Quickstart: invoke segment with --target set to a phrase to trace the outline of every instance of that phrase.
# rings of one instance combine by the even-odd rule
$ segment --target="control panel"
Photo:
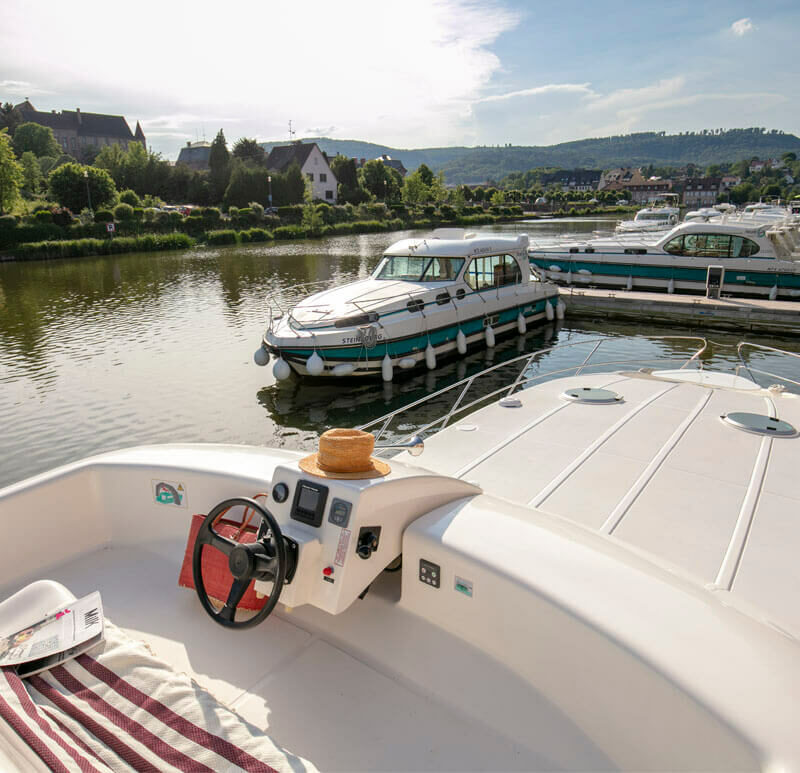
[[[406,527],[420,516],[455,500],[481,493],[479,488],[467,482],[426,472],[393,460],[391,473],[387,477],[358,480],[332,479],[308,475],[295,464],[279,465],[274,469],[271,495],[266,504],[278,522],[284,535],[296,548],[297,561],[293,577],[282,588],[280,602],[290,607],[309,603],[332,614],[342,612],[359,597],[382,571],[402,553],[402,538]],[[432,564],[424,570],[430,587],[440,587],[439,568]],[[256,581],[256,590],[269,595],[271,589],[271,581]]]

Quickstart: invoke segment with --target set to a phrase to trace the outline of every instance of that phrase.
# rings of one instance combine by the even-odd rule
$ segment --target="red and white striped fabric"
[[[310,763],[276,746],[268,736],[233,713],[185,675],[176,672],[114,626],[106,624],[106,642],[73,660],[22,681],[10,668],[0,674],[0,716],[48,770],[60,773],[123,771],[190,771],[194,772],[249,771],[256,773],[316,770]]]

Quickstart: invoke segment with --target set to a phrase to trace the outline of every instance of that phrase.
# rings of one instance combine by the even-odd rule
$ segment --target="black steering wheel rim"
[[[199,530],[194,544],[192,568],[195,588],[201,604],[209,616],[217,623],[227,628],[238,629],[250,628],[262,622],[275,608],[285,581],[288,564],[288,553],[279,525],[267,508],[255,500],[247,497],[234,497],[218,503],[206,516]],[[231,560],[231,553],[237,549],[240,556],[243,550],[247,551],[248,567],[244,568],[240,577],[230,574],[233,580],[227,601],[219,612],[213,606],[204,585],[202,574],[202,552],[204,547],[212,547],[219,550]],[[261,517],[262,524],[268,527],[272,536],[270,541],[275,551],[274,557],[261,555],[257,548],[267,546],[257,538],[254,549],[224,537],[213,530],[212,524],[227,509],[241,505],[251,508]],[[239,602],[249,584],[260,573],[252,571],[257,562],[274,564],[273,588],[264,607],[252,617],[245,620],[235,621],[235,614]],[[235,591],[239,595],[231,607],[231,601],[235,595]]]

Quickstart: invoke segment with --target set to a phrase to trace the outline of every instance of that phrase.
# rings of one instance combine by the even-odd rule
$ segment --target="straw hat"
[[[375,440],[373,434],[353,429],[331,429],[322,434],[319,440],[319,451],[299,461],[299,467],[307,473],[320,477],[334,479],[349,479],[353,480],[375,478],[387,475],[392,470],[387,463],[371,456]]]

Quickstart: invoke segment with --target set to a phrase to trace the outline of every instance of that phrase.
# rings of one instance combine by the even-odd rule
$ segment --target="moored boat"
[[[316,292],[290,308],[275,310],[271,304],[269,325],[254,359],[263,366],[274,356],[273,372],[278,379],[289,377],[291,371],[302,376],[380,376],[389,382],[397,369],[410,370],[421,365],[433,370],[439,358],[455,354],[464,355],[469,347],[493,347],[496,337],[515,331],[523,333],[531,324],[563,314],[563,305],[559,307],[557,287],[532,277],[527,253],[528,237],[523,234],[514,238],[468,233],[461,229],[439,229],[428,237],[403,240],[389,247],[370,278]]]
[[[543,277],[561,284],[580,284],[631,289],[665,289],[669,292],[682,291],[704,291],[712,280],[721,292],[792,299],[800,296],[800,234],[797,218],[785,218],[779,221],[759,222],[738,219],[683,222],[667,233],[640,240],[605,238],[583,241],[532,244],[529,250],[531,265],[542,272]]]
[[[659,232],[668,230],[678,223],[680,215],[679,198],[677,194],[664,193],[655,198],[644,208],[638,211],[633,220],[620,221],[616,227],[615,232],[619,234],[635,234]]]

